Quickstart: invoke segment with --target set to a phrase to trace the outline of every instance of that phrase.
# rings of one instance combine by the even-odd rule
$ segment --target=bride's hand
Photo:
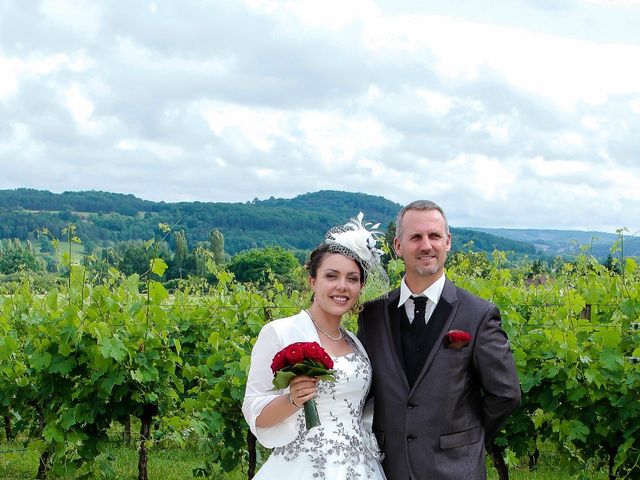
[[[289,386],[290,388],[291,401],[296,407],[300,408],[305,403],[315,396],[316,390],[317,379],[312,377],[304,376],[296,376],[291,381]]]

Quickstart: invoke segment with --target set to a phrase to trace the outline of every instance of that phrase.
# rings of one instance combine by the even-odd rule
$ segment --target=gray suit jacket
[[[374,415],[373,428],[385,456],[383,467],[389,480],[469,480],[486,478],[484,450],[485,439],[493,436],[520,401],[520,388],[507,336],[501,327],[499,311],[496,306],[475,296],[446,280],[439,306],[444,315],[441,319],[442,328],[414,385],[410,388],[403,367],[401,347],[390,321],[389,309],[397,309],[399,289],[393,290],[386,296],[366,304],[358,320],[358,335],[369,355],[373,368]],[[445,333],[452,329],[467,331],[472,337],[470,344],[462,349],[444,348]]]

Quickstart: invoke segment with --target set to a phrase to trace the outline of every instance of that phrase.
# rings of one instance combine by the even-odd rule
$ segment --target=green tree
[[[228,267],[238,280],[242,282],[252,282],[264,285],[268,283],[268,271],[273,272],[277,279],[286,285],[292,285],[296,283],[296,270],[301,266],[293,253],[280,247],[267,247],[262,249],[253,249],[238,253],[231,260]]]
[[[216,228],[215,228],[209,232],[209,236],[210,248],[212,252],[215,263],[219,265],[223,264],[225,261],[224,242],[224,238],[222,233]]]
[[[622,269],[621,269],[619,260],[610,253],[609,253],[604,263],[603,264],[608,271],[618,274],[620,274]]]
[[[171,255],[168,245],[164,242],[157,242],[152,249],[149,242],[137,241],[131,241],[119,242],[109,251],[103,249],[102,256],[126,276],[136,273],[141,275],[146,273],[149,269],[150,261],[153,257],[160,258],[167,262]]]
[[[18,239],[12,240],[0,241],[0,273],[8,274],[17,272],[22,269],[33,271],[43,271],[43,266],[36,256],[31,242],[27,241],[23,243]]]
[[[39,247],[40,253],[44,254],[51,253],[55,253],[55,250],[53,245],[49,238],[44,238],[40,243]]]
[[[174,233],[175,245],[175,252],[173,261],[178,272],[179,278],[183,278],[183,271],[188,259],[189,253],[187,241],[184,231],[178,231]]]

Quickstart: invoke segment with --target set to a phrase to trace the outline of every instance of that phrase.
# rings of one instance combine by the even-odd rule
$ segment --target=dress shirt
[[[410,323],[413,322],[414,316],[414,303],[410,296],[424,296],[428,298],[425,310],[425,323],[428,323],[429,319],[435,308],[440,298],[445,282],[445,275],[443,274],[442,276],[422,292],[417,293],[413,293],[406,284],[405,278],[403,277],[400,288],[400,292],[398,308],[402,307],[404,305],[406,313]]]

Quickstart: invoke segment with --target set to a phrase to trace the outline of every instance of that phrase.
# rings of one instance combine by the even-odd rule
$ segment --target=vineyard
[[[148,274],[126,276],[112,268],[96,277],[90,269],[69,261],[68,281],[55,291],[38,292],[27,274],[0,296],[0,414],[4,419],[4,446],[18,442],[41,459],[33,478],[115,478],[107,448],[111,430],[119,424],[126,433],[133,422],[140,431],[129,435],[138,447],[138,480],[148,479],[149,450],[161,445],[203,451],[208,460],[191,472],[196,476],[210,477],[214,471],[243,471],[250,477],[259,457],[240,410],[253,339],[266,321],[295,313],[306,305],[309,295],[302,291],[290,291],[273,279],[267,288],[239,282],[211,260],[207,264],[216,284],[197,279],[183,281],[171,295],[158,280],[166,267],[162,259],[153,259]],[[509,466],[525,464],[534,470],[542,449],[561,452],[573,461],[577,478],[590,478],[587,472],[600,468],[611,478],[640,478],[640,366],[635,363],[640,355],[640,273],[634,260],[627,258],[615,273],[585,254],[572,263],[560,262],[552,273],[532,275],[525,265],[506,268],[506,253],[496,252],[491,260],[484,255],[470,252],[453,256],[446,275],[458,285],[498,304],[510,337],[523,392],[522,405],[488,449],[501,478],[507,478]],[[388,270],[393,283],[398,281],[399,262],[391,260]]]

